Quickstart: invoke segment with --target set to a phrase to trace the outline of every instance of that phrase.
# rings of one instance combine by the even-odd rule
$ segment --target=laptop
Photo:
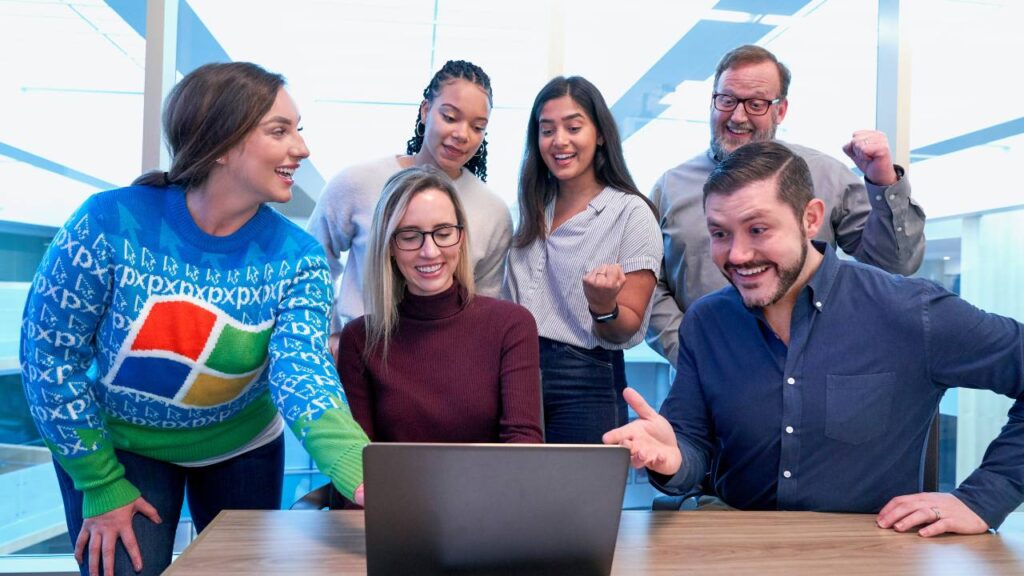
[[[364,449],[365,512],[367,563],[369,576],[453,574],[578,575],[608,576],[611,569],[629,463],[629,452],[624,447],[595,445],[434,444],[373,443]]]

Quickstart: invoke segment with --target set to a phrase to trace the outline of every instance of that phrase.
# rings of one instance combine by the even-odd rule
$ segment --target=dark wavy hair
[[[449,60],[435,74],[423,92],[423,99],[432,103],[434,99],[440,92],[443,85],[453,80],[462,79],[473,83],[481,87],[487,93],[489,104],[493,105],[493,96],[489,76],[478,66],[470,62],[461,60]],[[465,164],[466,168],[482,180],[486,181],[487,140],[485,136],[476,154]],[[416,155],[422,147],[425,125],[417,112],[413,135],[407,142],[406,155]]]
[[[709,197],[713,195],[727,196],[755,182],[775,181],[777,198],[789,207],[800,221],[809,202],[814,199],[813,181],[806,161],[784,145],[773,141],[749,143],[738,148],[713,169],[703,187],[703,204],[705,208]]]
[[[559,76],[547,83],[536,96],[528,122],[526,142],[521,168],[518,193],[519,215],[519,225],[514,238],[515,245],[520,247],[528,245],[538,238],[544,239],[547,234],[544,212],[545,206],[554,199],[558,191],[559,181],[551,174],[543,160],[539,147],[540,115],[543,107],[548,101],[568,95],[576,104],[582,108],[595,125],[598,135],[604,140],[604,144],[597,147],[593,161],[597,181],[604,186],[610,186],[625,193],[637,195],[649,206],[657,219],[658,215],[657,209],[645,195],[639,192],[625,162],[620,135],[615,120],[601,93],[591,82],[580,76],[563,77]]]
[[[154,170],[137,177],[133,185],[167,186],[179,185],[186,189],[202,185],[208,177],[218,158],[242,141],[272,107],[280,88],[285,85],[284,76],[267,71],[258,65],[246,62],[206,64],[187,74],[171,91],[166,100],[162,116],[165,139],[171,154],[171,168],[166,172]]]

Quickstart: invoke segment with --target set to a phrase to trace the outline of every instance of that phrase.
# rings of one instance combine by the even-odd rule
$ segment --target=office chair
[[[293,503],[288,510],[321,510],[328,509],[332,510],[353,509],[361,509],[361,508],[340,494],[334,487],[332,483],[329,482],[309,492]]]
[[[652,511],[660,511],[697,510],[700,496],[714,496],[713,491],[710,487],[712,486],[710,475],[707,475],[703,481],[694,489],[684,495],[674,496],[664,495],[656,496],[652,501]],[[709,487],[706,492],[705,486]]]

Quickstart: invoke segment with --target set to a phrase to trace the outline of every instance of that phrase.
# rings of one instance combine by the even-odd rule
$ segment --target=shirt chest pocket
[[[885,432],[889,423],[895,389],[896,375],[895,371],[875,374],[859,375],[827,375],[825,433],[828,438],[851,444],[858,444],[868,441]]]

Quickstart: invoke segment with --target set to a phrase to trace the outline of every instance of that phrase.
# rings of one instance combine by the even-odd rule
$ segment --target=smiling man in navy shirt
[[[704,202],[713,260],[732,285],[698,300],[682,323],[677,377],[659,415],[632,389],[625,396],[640,418],[605,435],[605,442],[630,447],[635,467],[647,466],[653,484],[666,493],[683,494],[694,488],[711,469],[715,492],[731,507],[758,510],[804,510],[876,513],[879,526],[904,531],[919,527],[923,537],[947,532],[978,533],[997,527],[1024,499],[1024,327],[1016,321],[983,312],[931,282],[894,275],[863,264],[839,260],[832,248],[811,239],[825,220],[823,203],[814,197],[806,162],[780,144],[769,142],[744,145],[716,167],[704,187]],[[925,442],[942,393],[952,387],[985,388],[1016,399],[1002,433],[991,443],[980,467],[951,493],[921,493]]]

